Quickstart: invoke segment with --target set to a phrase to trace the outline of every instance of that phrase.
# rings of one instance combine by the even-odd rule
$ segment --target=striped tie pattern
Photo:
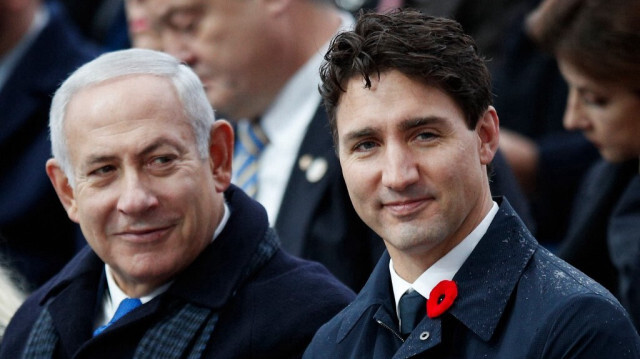
[[[267,144],[268,139],[260,127],[258,123],[251,123],[243,121],[237,124],[233,164],[233,173],[232,182],[244,190],[250,197],[255,197],[258,191],[258,162],[260,154]]]

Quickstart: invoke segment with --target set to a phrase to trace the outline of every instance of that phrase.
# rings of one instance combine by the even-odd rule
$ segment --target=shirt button
[[[428,331],[425,331],[420,334],[419,339],[423,341],[427,340],[429,338],[430,334]]]

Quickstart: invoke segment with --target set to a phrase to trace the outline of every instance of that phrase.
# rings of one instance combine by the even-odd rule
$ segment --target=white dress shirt
[[[498,207],[497,203],[493,202],[493,206],[485,217],[471,233],[450,251],[444,256],[437,261],[416,279],[415,283],[410,283],[401,278],[396,272],[393,266],[393,260],[390,260],[389,267],[395,303],[396,314],[399,320],[398,309],[398,304],[401,297],[405,292],[418,291],[424,298],[428,299],[431,291],[441,280],[452,280],[454,276],[469,256],[484,235],[495,216],[498,211]]]

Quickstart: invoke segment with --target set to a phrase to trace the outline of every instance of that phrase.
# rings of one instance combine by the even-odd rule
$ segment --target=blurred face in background
[[[145,0],[126,0],[125,5],[128,27],[129,34],[132,46],[136,48],[144,48],[156,50],[162,50],[160,35],[156,29],[151,26],[150,17],[150,11],[151,1]]]
[[[277,1],[250,0],[153,0],[152,20],[160,33],[164,50],[189,65],[197,73],[204,85],[209,100],[218,113],[233,119],[256,117],[264,111],[278,92],[281,85],[278,81],[278,72],[281,66],[276,66],[279,53],[277,23],[281,20],[278,16]]]
[[[618,83],[614,82],[607,82],[590,77],[570,62],[560,58],[558,62],[562,74],[569,85],[569,97],[564,117],[564,126],[569,130],[581,130],[585,135],[599,150],[604,159],[611,162],[620,162],[640,156],[640,93]]]

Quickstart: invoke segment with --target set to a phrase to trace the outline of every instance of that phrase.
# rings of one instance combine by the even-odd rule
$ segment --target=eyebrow
[[[184,148],[171,140],[166,138],[160,138],[143,148],[140,152],[136,154],[136,157],[144,157],[155,151],[159,148],[165,146],[169,146],[177,150],[182,153]],[[114,161],[119,158],[115,155],[91,155],[85,163],[87,167],[97,164]]]
[[[397,126],[399,130],[404,131],[423,126],[427,125],[446,124],[448,119],[438,116],[426,116],[428,117],[423,117],[408,119],[403,121]]]
[[[447,123],[447,120],[445,118],[437,116],[428,116],[424,117],[412,118],[401,121],[397,126],[398,129],[403,132],[419,127],[427,125],[442,124]],[[379,129],[372,127],[365,127],[345,134],[344,139],[346,141],[352,141],[367,137],[374,135],[379,132]]]

